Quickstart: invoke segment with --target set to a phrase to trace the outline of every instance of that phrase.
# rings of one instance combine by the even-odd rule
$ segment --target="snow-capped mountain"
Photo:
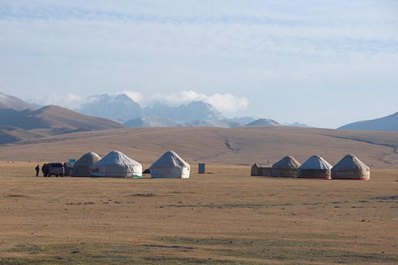
[[[80,108],[75,111],[88,115],[101,117],[109,119],[123,123],[131,119],[136,118],[142,117],[142,110],[141,106],[132,99],[126,95],[122,94],[114,96],[107,94],[102,94],[88,97],[87,102],[83,104]]]
[[[207,103],[200,101],[195,101],[189,103],[185,105],[181,105],[177,107],[171,107],[166,105],[158,104],[144,109],[144,116],[154,116],[163,118],[167,119],[171,119],[183,123],[191,123],[196,121],[205,120],[218,121],[226,119],[223,114],[216,109],[211,105]]]

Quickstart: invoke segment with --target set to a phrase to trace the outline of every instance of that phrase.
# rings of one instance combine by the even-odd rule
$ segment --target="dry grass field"
[[[337,133],[332,130],[254,130],[188,129],[120,130],[59,136],[43,141],[0,147],[0,264],[398,264],[398,174],[395,150],[389,146],[398,135],[372,133],[357,135],[347,132]],[[103,154],[114,149],[119,149],[141,162],[145,168],[165,150],[174,149],[193,164],[191,178],[186,180],[151,179],[147,177],[140,179],[47,178],[32,176],[37,161],[62,160],[92,150]],[[351,151],[367,163],[373,165],[370,181],[353,181],[290,179],[281,179],[249,176],[251,163],[278,159],[285,153],[293,154],[301,160],[318,150],[333,164],[343,155]],[[197,161],[207,162],[206,174],[197,175]]]
[[[94,151],[103,156],[111,150],[117,149],[125,153],[141,163],[151,163],[156,159],[166,150],[170,149],[174,150],[190,163],[203,162],[210,163],[250,165],[255,162],[275,162],[288,154],[294,155],[301,162],[314,154],[322,155],[332,164],[337,163],[346,153],[353,153],[373,168],[398,168],[398,133],[347,131],[305,128],[277,127],[267,128],[238,128],[234,129],[212,128],[156,128],[134,129],[119,129],[67,134],[49,137],[13,145],[0,146],[0,160],[7,161],[42,161],[57,160],[64,161],[69,158],[78,158],[87,151]]]

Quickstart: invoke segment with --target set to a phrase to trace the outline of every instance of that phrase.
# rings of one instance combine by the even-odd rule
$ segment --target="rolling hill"
[[[323,129],[301,128],[279,126],[277,127],[251,128],[220,128],[198,127],[166,128],[118,129],[99,131],[72,133],[36,139],[19,144],[0,146],[0,160],[18,160],[27,161],[34,160],[41,161],[58,160],[62,161],[71,158],[79,158],[84,152],[93,151],[103,155],[112,150],[120,150],[136,160],[148,165],[156,159],[166,150],[174,150],[190,163],[204,162],[209,163],[234,164],[249,165],[255,162],[268,162],[273,163],[286,155],[294,155],[301,163],[310,156],[316,154],[321,155],[332,164],[337,163],[345,154],[352,153],[356,155],[363,161],[372,167],[385,168],[398,167],[398,156],[397,152],[398,133],[327,130]]]
[[[72,130],[101,130],[115,128],[120,128],[124,126],[116,122],[103,118],[94,117],[85,115],[72,111],[68,109],[53,105],[50,105],[33,112],[32,114],[25,118],[25,123],[31,128],[39,127],[40,128],[58,128]]]
[[[26,130],[10,126],[1,126],[0,129],[0,143],[3,144],[8,144],[21,141],[24,141],[28,139],[36,139],[48,136],[51,135],[47,132],[42,130]]]
[[[14,110],[0,110],[0,125],[11,126],[18,128],[27,130],[38,129],[48,129],[68,131],[79,130],[98,130],[123,127],[121,124],[102,118],[93,117],[77,113],[68,109],[53,105],[50,105],[33,111],[29,110],[18,111]]]
[[[10,109],[0,109],[0,144],[7,144],[20,141],[25,141],[60,134],[82,131],[103,130],[107,129],[122,128],[121,124],[102,118],[93,117],[80,114],[64,108],[57,106],[50,105],[37,110],[26,109],[21,111]]]
[[[358,130],[379,131],[398,131],[398,111],[397,113],[384,117],[371,120],[361,121],[348,124],[343,126],[338,129],[343,130]]]

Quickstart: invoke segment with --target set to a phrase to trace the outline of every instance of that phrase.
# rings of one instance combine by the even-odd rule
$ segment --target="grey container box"
[[[198,163],[198,173],[200,174],[204,174],[205,172],[205,163]]]

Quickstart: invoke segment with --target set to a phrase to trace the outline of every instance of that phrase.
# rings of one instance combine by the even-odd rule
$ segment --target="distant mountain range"
[[[122,124],[103,118],[89,116],[78,113],[68,109],[53,105],[40,108],[35,110],[33,105],[12,96],[1,93],[0,96],[0,144],[12,143],[14,142],[34,139],[54,135],[82,131],[87,131],[120,128],[124,127]]]
[[[85,114],[107,118],[122,123],[127,127],[134,128],[156,127],[195,126],[218,127],[229,128],[242,127],[252,123],[249,127],[280,126],[281,124],[273,120],[268,124],[263,123],[265,119],[260,119],[257,123],[253,123],[258,118],[250,117],[240,117],[228,119],[219,111],[210,104],[202,101],[196,101],[178,106],[171,106],[159,103],[152,106],[143,108],[129,97],[124,94],[113,96],[106,94],[89,97],[86,103],[80,108],[75,110]],[[303,124],[296,123],[291,125],[284,124],[284,126],[290,126],[309,127]]]
[[[398,111],[397,113],[384,117],[371,120],[361,121],[348,124],[343,126],[337,129],[344,130],[358,130],[379,131],[398,131]]]
[[[212,123],[203,121],[221,121],[226,119],[219,111],[209,104],[199,101],[174,107],[163,104],[159,104],[149,107],[143,108],[129,97],[124,94],[113,96],[106,94],[89,97],[86,103],[76,110],[77,111],[89,115],[107,118],[124,124],[129,127],[151,127],[174,126],[188,126],[196,124],[210,124]]]
[[[128,96],[124,94],[114,95],[102,94],[100,95],[94,95],[87,98],[86,102],[73,111],[90,116],[99,117],[112,120],[125,126],[133,128],[152,127],[197,126],[220,127],[229,128],[242,127],[247,125],[250,127],[279,126],[282,124],[270,119],[259,119],[252,117],[239,117],[228,119],[219,111],[210,104],[202,101],[196,101],[176,106],[171,106],[160,103],[147,107],[143,108],[136,102]],[[24,110],[26,109],[30,110],[40,108],[36,105],[28,103],[18,98],[0,93],[0,109]],[[306,126],[298,123],[290,125],[283,124],[285,126]],[[19,119],[14,122],[18,123]]]
[[[143,108],[128,96],[124,94],[114,96],[106,94],[92,96],[78,109],[73,110],[53,105],[42,107],[24,101],[16,97],[7,95],[0,92],[0,144],[10,143],[18,141],[30,140],[47,136],[82,131],[100,130],[127,127],[135,128],[152,127],[187,127],[198,126],[232,128],[245,126],[252,127],[281,126],[278,122],[270,119],[259,119],[252,117],[240,117],[229,119],[210,104],[200,101],[191,102],[187,104],[173,107],[163,104],[156,104],[149,107]]]
[[[129,97],[124,94],[113,96],[106,94],[89,97],[86,103],[76,111],[89,115],[97,116],[107,118],[122,123],[126,126],[132,128],[155,127],[196,126],[223,127],[227,128],[232,127],[240,127],[246,125],[246,121],[251,122],[255,118],[228,119],[220,112],[210,104],[200,101],[196,101],[178,106],[171,106],[164,104],[158,103],[152,106],[143,108]]]
[[[201,101],[197,101],[178,106],[170,106],[163,104],[158,104],[143,108],[136,102],[124,94],[113,96],[107,94],[92,96],[78,109],[73,110],[53,105],[42,107],[24,101],[16,97],[7,95],[0,92],[0,144],[4,144],[25,141],[55,135],[84,131],[112,129],[126,127],[136,128],[151,127],[187,127],[198,126],[232,128],[239,127],[259,127],[282,126],[309,127],[297,122],[293,124],[282,124],[274,120],[250,117],[240,117],[229,119],[211,105]],[[338,129],[343,130],[398,131],[398,111],[397,113],[378,119],[357,122],[348,124]]]

